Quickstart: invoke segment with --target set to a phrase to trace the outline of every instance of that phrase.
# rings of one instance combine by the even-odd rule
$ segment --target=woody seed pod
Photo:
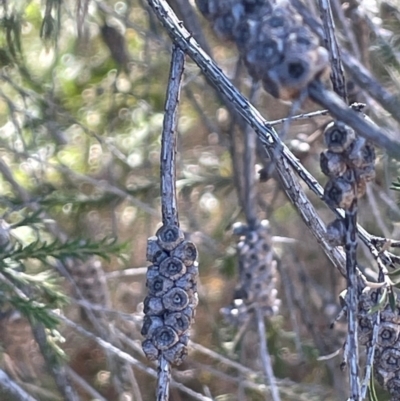
[[[174,313],[171,313],[166,316],[164,321],[165,325],[168,325],[174,328],[178,335],[181,335],[189,329],[190,325],[190,320],[187,315],[182,312],[178,312]]]
[[[400,388],[400,377],[396,376],[388,380],[386,384],[386,387],[389,392],[393,397],[391,401],[397,401],[399,400]]]
[[[195,245],[191,242],[189,241],[184,241],[175,248],[172,252],[171,256],[172,256],[179,259],[188,267],[193,265],[197,258],[197,249]]]
[[[159,246],[158,240],[156,236],[151,236],[153,237],[148,238],[147,245],[146,256],[146,260],[152,263],[159,264],[169,255]]]
[[[344,245],[345,239],[345,231],[346,233],[345,225],[343,219],[335,219],[335,220],[327,225],[327,230],[326,235],[329,242],[332,246],[340,246]]]
[[[339,207],[346,209],[350,207],[354,200],[356,196],[353,184],[343,177],[339,177],[334,179],[331,178],[327,183],[324,190],[324,196],[327,200],[331,201],[334,206]]]
[[[346,159],[351,167],[359,168],[372,165],[373,166],[375,162],[375,150],[373,145],[361,137],[357,137],[355,141],[350,145],[346,153]]]
[[[187,349],[186,344],[184,344],[180,342],[178,342],[178,343],[164,351],[163,355],[168,362],[175,365],[180,365],[187,354]]]
[[[341,154],[333,152],[329,150],[326,150],[321,153],[320,158],[320,166],[322,173],[330,177],[338,177],[344,174],[347,168],[347,166]]]
[[[177,312],[182,310],[188,306],[189,302],[189,297],[187,292],[181,288],[174,287],[163,296],[162,300],[163,306],[164,304],[165,309],[171,312]]]
[[[159,351],[155,346],[151,340],[150,340],[147,339],[142,342],[142,348],[146,356],[150,361],[154,361],[158,359],[159,353]]]
[[[143,321],[143,325],[141,330],[141,334],[151,339],[152,335],[157,328],[161,327],[165,324],[164,323],[162,318],[156,316],[146,315]]]
[[[165,310],[161,299],[156,297],[147,296],[144,301],[144,310],[143,310],[146,315],[148,314],[153,315],[161,315]]]
[[[400,350],[395,348],[388,347],[383,350],[383,351],[379,359],[380,363],[380,367],[386,371],[387,372],[394,372],[400,369]]]
[[[333,152],[339,153],[344,151],[349,148],[351,144],[355,139],[355,134],[354,130],[340,121],[334,121],[329,123],[325,129],[324,134],[325,142],[328,148]]]
[[[392,323],[386,322],[382,322],[379,327],[379,331],[377,341],[378,344],[383,347],[394,346],[398,339],[400,330],[400,326]]]
[[[174,286],[174,282],[171,280],[160,275],[157,275],[159,276],[147,280],[146,285],[149,290],[149,294],[155,297],[159,297],[163,296],[166,292]]]
[[[153,343],[157,349],[161,350],[159,351],[164,351],[176,344],[179,340],[179,338],[177,334],[173,328],[168,326],[163,326],[156,329],[153,334]]]
[[[179,227],[172,225],[170,226],[164,225],[159,228],[156,234],[158,241],[161,248],[166,251],[171,251],[184,240],[184,236],[183,231],[179,229]]]
[[[183,262],[179,259],[175,257],[170,257],[166,259],[161,263],[159,268],[160,274],[170,279],[175,281],[176,280],[183,276],[186,272],[186,267]]]
[[[369,182],[374,180],[376,175],[375,169],[374,165],[366,165],[366,166],[359,168],[355,169],[356,179],[359,181]]]

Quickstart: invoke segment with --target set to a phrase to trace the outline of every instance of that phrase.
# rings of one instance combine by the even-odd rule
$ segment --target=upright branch
[[[145,315],[141,333],[146,338],[141,345],[147,357],[151,360],[158,360],[158,374],[157,401],[167,401],[169,396],[169,388],[171,377],[171,364],[180,365],[187,353],[187,346],[189,339],[189,331],[197,304],[197,284],[198,266],[196,261],[197,251],[193,243],[184,239],[184,234],[179,227],[176,192],[176,166],[175,162],[176,142],[177,113],[180,91],[184,68],[184,54],[180,48],[174,45],[172,55],[171,66],[167,91],[162,137],[161,162],[161,188],[162,218],[163,224],[154,237],[148,238],[147,260],[153,264],[148,268],[146,285],[149,293],[144,302],[144,311]]]
[[[161,164],[160,168],[161,176],[161,189],[162,219],[164,225],[179,225],[178,220],[175,180],[176,176],[176,165],[175,161],[176,153],[176,135],[175,131],[177,126],[177,117],[179,100],[184,67],[184,53],[181,49],[174,45],[172,55],[171,66],[167,90],[167,94],[165,106],[165,115],[163,123],[163,127],[161,143]]]
[[[344,71],[341,59],[340,50],[335,33],[335,24],[333,18],[330,0],[319,0],[318,2],[325,35],[325,45],[329,52],[329,57],[331,69],[331,79],[334,91],[346,102],[347,100],[347,96],[346,85],[344,75]]]
[[[337,176],[332,175],[328,187],[327,196],[331,196],[330,200],[336,201],[335,196],[335,191],[346,188],[346,195],[341,198],[345,212],[344,227],[345,234],[344,239],[346,258],[347,304],[348,335],[347,339],[345,360],[350,364],[349,374],[350,388],[351,394],[350,399],[356,401],[360,399],[361,394],[359,374],[358,329],[357,319],[358,315],[358,291],[357,274],[357,197],[362,196],[365,189],[365,182],[360,183],[360,187],[357,192],[357,180],[355,167],[352,162],[353,158],[348,156],[353,148],[357,135],[347,127],[343,125],[341,131],[336,130],[340,123],[330,126],[325,132],[325,138],[330,149],[322,155],[322,167],[325,167],[328,174],[333,171],[328,168],[334,165],[334,161],[338,161],[337,165],[341,171],[336,171]],[[347,103],[346,85],[344,71],[340,55],[340,50],[338,45],[330,2],[326,0],[319,0],[319,4],[325,37],[325,43],[328,50],[331,68],[331,79],[334,91]],[[339,131],[344,134],[342,143],[335,142]]]

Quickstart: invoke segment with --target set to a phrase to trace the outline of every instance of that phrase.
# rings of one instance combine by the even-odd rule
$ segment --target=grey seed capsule
[[[328,200],[332,202],[335,207],[340,207],[346,209],[350,207],[356,197],[354,185],[346,179],[342,177],[339,177],[334,179],[330,179],[326,185],[324,191],[324,197]]]
[[[175,282],[175,286],[183,289],[186,291],[192,289],[194,289],[196,284],[195,281],[196,276],[195,276],[192,274],[186,273],[185,275],[180,278],[176,281]]]
[[[232,227],[233,233],[235,235],[240,236],[245,236],[248,230],[248,226],[240,222],[235,222]]]
[[[181,335],[189,329],[191,321],[190,320],[183,312],[174,312],[176,313],[171,313],[166,316],[165,319],[165,324],[174,328],[178,335],[179,336]]]
[[[179,342],[186,346],[188,345],[190,338],[189,333],[185,333],[187,334],[184,334],[180,337]]]
[[[143,310],[144,314],[157,315],[161,315],[165,310],[163,303],[161,299],[156,297],[147,296],[144,301],[144,308]]]
[[[184,314],[191,322],[194,318],[195,314],[195,309],[191,308],[193,307],[188,306],[180,312],[180,313]]]
[[[163,326],[164,324],[163,320],[162,318],[157,316],[145,315],[143,321],[142,329],[141,330],[141,334],[144,336],[151,337],[155,330],[156,329]]]
[[[356,186],[357,198],[360,198],[365,195],[366,191],[366,182],[363,180],[358,180]]]
[[[334,121],[329,123],[325,129],[324,134],[325,142],[328,148],[333,152],[339,153],[344,151],[349,148],[349,147],[355,139],[355,133],[353,129],[346,125],[342,122],[338,121]]]
[[[361,317],[358,319],[359,329],[359,333],[362,334],[371,334],[373,329],[372,322],[370,318],[371,317]]]
[[[379,365],[387,372],[394,372],[399,369],[400,369],[400,350],[390,347],[388,347],[383,350],[379,360]]]
[[[158,243],[162,249],[166,251],[170,251],[173,249],[184,240],[184,236],[183,231],[179,229],[179,227],[173,225],[169,226],[164,225],[160,227],[156,234],[158,241]]]
[[[183,276],[186,272],[186,267],[183,262],[179,259],[175,257],[170,257],[166,259],[160,264],[159,270],[162,275],[172,280],[176,280]]]
[[[320,154],[320,167],[323,174],[330,177],[338,177],[344,174],[347,168],[347,166],[341,154],[333,152],[329,150],[326,150]]]
[[[369,182],[374,180],[376,176],[375,168],[374,165],[366,165],[366,166],[359,168],[358,167],[355,171],[357,180],[360,181]]]
[[[392,346],[396,343],[399,336],[400,328],[400,326],[392,323],[387,322],[383,322],[379,327],[378,337],[377,340],[377,344],[384,347]]]
[[[340,246],[344,245],[345,239],[345,235],[346,231],[345,226],[343,219],[337,219],[327,225],[327,230],[326,235],[329,242],[332,246]]]
[[[151,340],[146,339],[146,340],[142,342],[142,348],[146,356],[150,361],[154,361],[158,359],[159,353],[159,351],[152,342]]]
[[[360,168],[369,165],[374,165],[376,156],[375,155],[375,150],[373,145],[367,141],[362,137],[357,137],[349,147],[346,153],[346,159],[351,167]]]
[[[221,13],[221,15],[214,20],[213,28],[216,33],[221,39],[226,40],[233,40],[235,36],[235,33],[241,20],[243,19],[244,15],[244,9],[243,5],[238,2],[235,4],[229,5],[226,13]]]
[[[168,326],[162,326],[164,327],[160,327],[154,331],[152,340],[155,347],[161,351],[163,351],[171,347],[176,344],[179,340],[179,338],[177,334],[173,328]]]
[[[181,260],[187,267],[191,266],[196,260],[198,255],[196,246],[195,246],[193,242],[188,241],[184,241],[176,247],[172,252],[172,256],[177,258]]]
[[[153,237],[148,238],[147,245],[146,256],[146,260],[152,263],[158,264],[162,262],[168,255],[161,247],[158,242],[158,240],[156,236],[151,236]]]
[[[178,343],[163,352],[163,355],[166,360],[170,363],[174,365],[180,365],[183,361],[187,354],[187,347],[183,344],[179,342]]]
[[[186,291],[181,288],[177,288],[175,287],[169,291],[163,296],[162,301],[165,309],[171,312],[177,312],[182,310],[188,306],[189,302],[189,297]]]
[[[171,280],[167,278],[163,277],[159,275],[159,276],[152,278],[147,280],[146,285],[149,290],[149,294],[156,297],[160,297],[163,295],[174,286],[174,282]]]
[[[160,275],[159,271],[159,267],[155,265],[152,265],[147,268],[146,277],[147,280],[151,280]]]
[[[395,397],[399,397],[398,396],[400,393],[400,377],[396,376],[393,377],[387,381],[386,386],[387,389],[389,393]],[[392,401],[394,401],[398,400],[398,398],[393,398]]]
[[[262,42],[258,42],[253,45],[248,51],[245,55],[245,61],[250,73],[254,78],[263,79],[266,73],[267,69],[279,63],[282,57],[283,48],[283,44],[279,43],[275,38],[269,37]]]

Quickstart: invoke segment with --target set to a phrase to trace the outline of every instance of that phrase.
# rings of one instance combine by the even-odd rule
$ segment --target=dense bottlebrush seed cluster
[[[298,97],[301,90],[329,69],[329,59],[327,50],[319,45],[319,40],[303,22],[301,17],[287,1],[261,0],[196,0],[199,9],[202,13],[212,24],[214,30],[219,37],[225,40],[233,40],[236,44],[251,76],[257,80],[261,80],[265,90],[274,96],[286,100],[290,100]]]
[[[373,145],[363,138],[356,135],[353,129],[339,121],[335,121],[328,124],[324,132],[324,137],[328,149],[321,153],[320,160],[320,166],[323,173],[329,177],[329,179],[325,187],[324,194],[325,199],[335,207],[340,207],[348,210],[355,199],[364,195],[366,188],[366,183],[374,179],[375,175],[375,153]],[[332,245],[343,245],[345,229],[345,225],[343,221],[338,219],[328,225],[327,230],[328,239],[332,242]]]
[[[234,224],[234,233],[240,237],[237,247],[239,266],[239,283],[235,291],[234,298],[232,305],[221,310],[228,322],[237,325],[244,322],[248,317],[249,313],[254,306],[260,308],[265,316],[270,316],[274,315],[278,312],[280,301],[277,297],[276,283],[277,279],[276,262],[273,258],[273,252],[271,246],[271,238],[268,220],[263,220],[254,228],[250,228],[241,223]]]
[[[380,312],[380,321],[377,338],[375,343],[374,364],[373,364],[375,376],[380,384],[391,394],[391,401],[400,401],[400,303],[398,299],[394,311],[389,304]],[[370,311],[379,301],[381,293],[376,290],[361,293],[359,299],[359,341],[362,345],[371,346],[373,331],[373,315]]]
[[[194,317],[195,309],[197,305],[197,287],[198,265],[196,261],[197,257],[197,249],[193,243],[184,239],[183,232],[176,226],[168,226],[164,225],[158,231],[155,236],[148,239],[147,252],[147,260],[153,264],[148,267],[146,284],[149,293],[144,302],[144,319],[141,334],[146,338],[141,345],[147,357],[151,360],[155,360],[162,356],[169,362],[177,365],[181,363],[187,352],[187,346],[189,338],[189,330]]]

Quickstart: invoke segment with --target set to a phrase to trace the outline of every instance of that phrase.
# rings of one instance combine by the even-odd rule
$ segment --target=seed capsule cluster
[[[157,231],[156,236],[149,238],[147,248],[147,260],[153,264],[148,267],[146,285],[149,293],[144,302],[144,319],[141,334],[146,338],[142,344],[143,350],[149,360],[157,360],[161,355],[172,364],[179,365],[187,353],[187,346],[190,326],[194,318],[195,308],[198,302],[197,293],[197,278],[198,274],[197,249],[193,243],[184,239],[183,232],[176,226],[170,226],[164,225]]]
[[[254,79],[262,81],[265,90],[274,96],[286,100],[297,98],[301,90],[307,86],[310,82],[319,77],[329,68],[329,59],[327,50],[319,45],[319,40],[303,22],[300,16],[286,0],[196,0],[197,6],[204,16],[212,23],[213,29],[220,38],[235,42],[248,69],[250,74]]]
[[[374,374],[378,381],[392,396],[391,401],[400,401],[400,303],[398,299],[396,305],[394,312],[388,304],[381,312],[379,327],[374,356]],[[380,294],[375,290],[360,295],[359,308],[359,342],[363,345],[370,346],[372,339],[373,325],[372,316],[368,311],[379,302]]]
[[[256,228],[252,229],[241,223],[236,223],[234,227],[234,233],[240,237],[237,248],[239,263],[239,284],[235,291],[234,300],[231,306],[222,309],[222,313],[226,317],[227,321],[233,324],[239,324],[246,320],[248,314],[254,305],[260,308],[265,316],[271,316],[277,313],[280,305],[280,301],[277,297],[277,291],[276,287],[277,277],[276,261],[273,258],[273,253],[271,245],[271,238],[269,224],[268,220],[262,220]]]
[[[325,187],[324,193],[325,199],[331,203],[334,207],[349,208],[354,200],[364,195],[366,188],[366,183],[375,178],[375,150],[371,143],[356,135],[355,131],[340,121],[334,121],[328,124],[324,132],[324,138],[328,149],[322,152],[320,158],[320,164],[321,170],[329,179]],[[344,223],[336,219],[334,222],[329,224],[327,228],[327,236],[334,246],[343,244],[345,230]]]

